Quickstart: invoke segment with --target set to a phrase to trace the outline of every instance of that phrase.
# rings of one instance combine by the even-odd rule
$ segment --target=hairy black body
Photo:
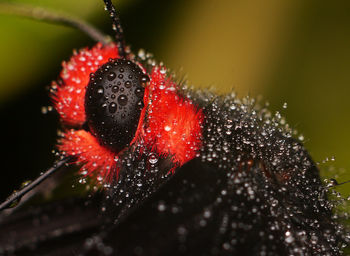
[[[58,203],[61,212],[52,211],[52,207],[37,209],[28,213],[19,213],[1,221],[1,230],[14,230],[2,233],[0,240],[0,247],[3,252],[16,255],[29,255],[36,253],[43,255],[305,255],[340,255],[340,245],[346,241],[343,227],[332,219],[332,205],[328,200],[315,165],[301,143],[291,137],[289,130],[279,124],[279,120],[268,117],[266,109],[254,107],[252,101],[243,103],[233,96],[217,97],[209,93],[181,91],[184,97],[189,97],[202,107],[206,116],[204,125],[203,146],[199,156],[176,170],[174,175],[168,173],[172,162],[157,156],[157,161],[150,162],[154,157],[151,152],[139,152],[137,148],[125,153],[119,179],[102,193],[83,203],[73,205],[66,202]],[[46,229],[36,232],[34,222],[43,218],[48,218],[45,222]],[[82,222],[71,216],[78,211],[84,221]]]

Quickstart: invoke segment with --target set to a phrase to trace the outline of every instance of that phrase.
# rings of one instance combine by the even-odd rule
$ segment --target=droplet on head
[[[129,80],[124,83],[124,84],[126,88],[130,88],[132,85],[131,80],[130,82]]]
[[[125,95],[123,94],[119,96],[118,99],[118,103],[122,106],[123,106],[127,105],[128,101],[128,97]]]
[[[97,98],[98,97],[102,97],[104,95],[104,91],[103,87],[98,87],[96,91]]]
[[[112,87],[112,91],[113,93],[117,93],[119,91],[119,87],[115,85],[115,86]]]
[[[112,81],[116,78],[116,74],[114,72],[110,72],[107,77],[108,80],[111,81]]]
[[[110,102],[109,109],[110,114],[111,113],[115,113],[117,109],[117,104],[113,102],[111,104]]]
[[[147,82],[148,83],[150,80],[149,76],[145,75],[142,75],[140,79],[141,85],[145,86]]]
[[[135,95],[139,98],[143,97],[144,92],[143,91],[141,88],[136,88],[135,91]]]

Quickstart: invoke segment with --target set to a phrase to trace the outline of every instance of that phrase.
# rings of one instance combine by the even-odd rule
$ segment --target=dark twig
[[[49,169],[40,176],[30,183],[20,190],[16,191],[7,198],[4,202],[0,204],[0,211],[9,207],[17,200],[18,200],[22,197],[27,193],[37,186],[43,181],[58,170],[71,159],[69,158],[65,158],[55,163],[55,165]]]
[[[66,26],[75,28],[83,32],[96,41],[104,44],[108,44],[110,42],[109,38],[90,24],[86,23],[86,22],[75,17],[68,16],[63,14],[59,14],[40,7],[34,7],[29,5],[10,3],[0,3],[0,13],[5,14],[14,15],[18,16],[51,23],[58,24]]]

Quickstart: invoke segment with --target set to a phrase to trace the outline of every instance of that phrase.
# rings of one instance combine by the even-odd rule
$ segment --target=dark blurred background
[[[235,90],[239,96],[249,95],[254,96],[263,95],[264,101],[268,100],[272,111],[281,111],[291,126],[296,128],[304,137],[306,146],[315,160],[320,163],[323,177],[335,177],[340,181],[350,179],[350,103],[348,99],[350,92],[350,1],[315,1],[291,1],[270,0],[266,1],[226,0],[219,1],[203,0],[120,0],[114,2],[119,10],[127,41],[134,51],[143,48],[155,54],[156,59],[163,62],[169,67],[186,75],[190,82],[197,87],[215,86],[218,92],[225,93]],[[24,180],[34,178],[53,163],[54,157],[51,152],[55,147],[56,135],[58,127],[57,117],[55,113],[41,114],[41,108],[50,104],[46,87],[59,75],[62,61],[69,58],[74,48],[91,46],[95,43],[77,30],[11,16],[0,15],[1,38],[0,43],[0,106],[1,124],[0,128],[1,156],[0,198],[4,198]],[[102,0],[19,0],[6,2],[19,2],[48,8],[77,16],[93,24],[106,33],[111,34],[111,23],[103,8]],[[344,185],[341,192],[350,194],[350,185]],[[288,107],[282,107],[286,102]]]

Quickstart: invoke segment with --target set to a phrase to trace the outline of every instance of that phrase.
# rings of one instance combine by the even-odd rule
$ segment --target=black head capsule
[[[100,144],[107,147],[115,152],[119,152],[130,144],[135,135],[139,121],[140,115],[144,105],[143,101],[145,81],[149,81],[148,76],[144,74],[140,67],[136,64],[129,60],[123,59],[113,59],[99,68],[91,78],[86,91],[85,100],[85,109],[88,127],[92,133],[98,140]]]

